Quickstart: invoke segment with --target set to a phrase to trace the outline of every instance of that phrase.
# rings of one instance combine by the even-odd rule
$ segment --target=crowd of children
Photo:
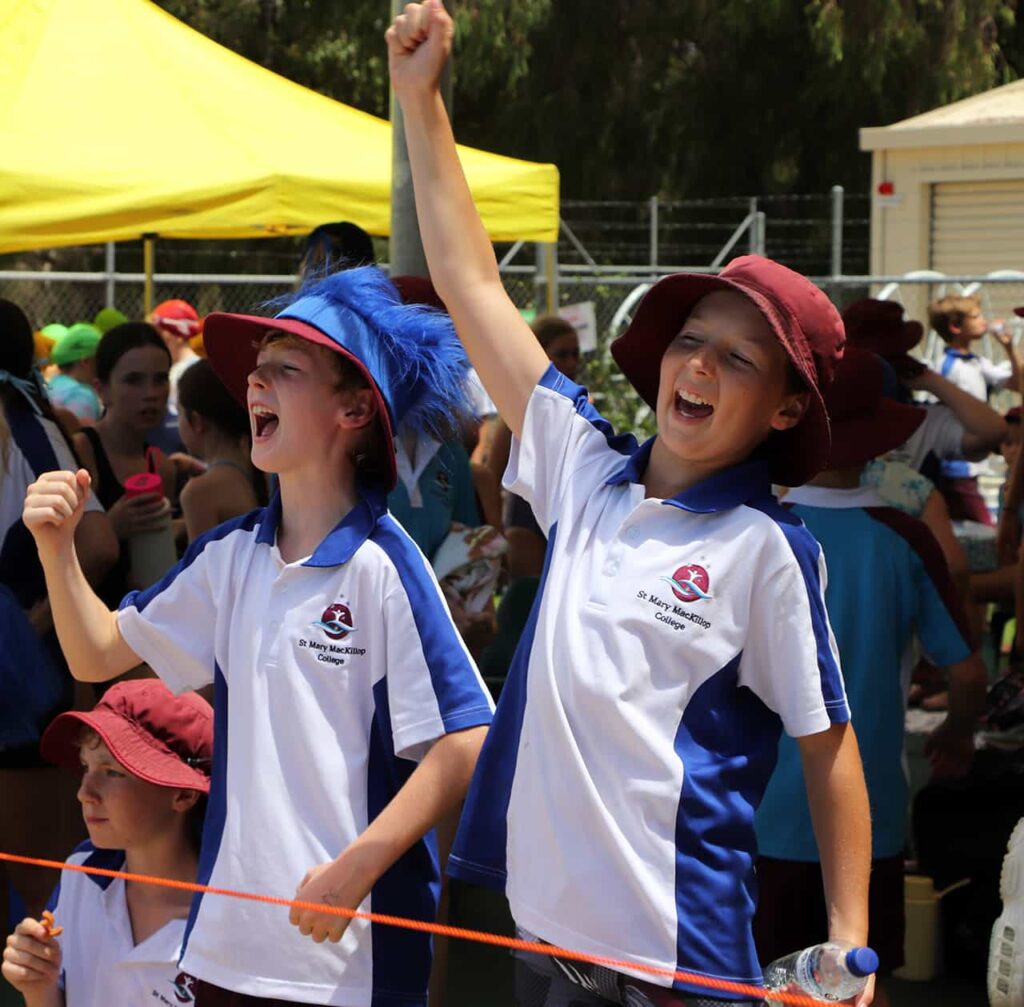
[[[437,918],[443,875],[503,891],[519,936],[594,959],[517,951],[514,966],[519,1007],[708,1007],[759,1002],[729,984],[758,987],[770,959],[828,939],[875,947],[881,965],[855,1004],[888,1004],[886,978],[903,964],[903,894],[909,794],[901,759],[912,676],[941,683],[927,702],[940,718],[925,747],[937,780],[968,774],[989,678],[978,648],[990,601],[1022,611],[1020,413],[1003,418],[986,400],[1000,383],[1020,390],[1022,366],[1008,331],[989,326],[975,298],[943,298],[928,313],[947,350],[936,372],[911,354],[924,333],[896,304],[866,298],[839,311],[811,281],[762,256],[739,257],[718,274],[668,275],[650,290],[611,353],[658,423],[649,441],[612,429],[578,383],[579,339],[555,317],[528,326],[508,296],[463,175],[437,85],[451,48],[453,25],[440,0],[406,6],[386,34],[391,81],[401,106],[431,281],[384,277],[349,225],[331,225],[311,235],[297,291],[271,317],[215,313],[203,319],[185,301],[164,302],[143,322],[104,312],[92,322],[35,333],[16,305],[0,302],[0,618],[25,647],[1,660],[0,851],[67,860],[58,884],[8,866],[0,881],[23,910],[3,953],[3,975],[31,1007],[100,1004],[332,1004],[344,1007],[427,1007],[431,936],[329,911],[361,909],[428,922]],[[976,527],[993,523],[973,468],[1001,446],[1011,470],[987,566]],[[290,909],[78,872],[92,866],[305,902]],[[154,533],[175,535],[181,558],[152,584],[139,579],[129,546]],[[54,766],[77,771],[82,823],[51,820],[67,804],[68,782]],[[990,330],[1009,358],[998,368],[971,349]],[[483,463],[473,457],[483,413],[494,411]],[[495,618],[494,585],[502,568],[513,575]],[[129,491],[139,474],[151,476],[147,493]]]

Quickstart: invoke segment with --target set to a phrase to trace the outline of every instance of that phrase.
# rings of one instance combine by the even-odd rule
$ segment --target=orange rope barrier
[[[296,900],[114,870],[23,856],[0,852],[0,860],[25,865],[78,872],[206,894],[220,895],[289,908],[296,908],[428,933],[602,966],[618,971],[633,971],[684,982],[755,999],[762,999],[769,995],[773,1003],[788,1004],[794,1007],[819,1007],[822,1001],[804,994],[777,991],[770,993],[761,987],[708,977],[684,971],[676,971],[629,961],[577,952],[544,943],[539,943],[458,927],[371,912],[366,912],[300,900]]]

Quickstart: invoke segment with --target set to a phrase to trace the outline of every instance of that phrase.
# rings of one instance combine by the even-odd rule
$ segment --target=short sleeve
[[[571,485],[584,498],[624,465],[626,458],[636,450],[636,440],[630,435],[616,436],[610,425],[590,404],[586,390],[567,379],[551,365],[541,379],[528,402],[521,438],[513,438],[509,461],[503,481],[506,489],[520,496],[530,504],[542,532],[548,535],[561,510],[567,487]]]
[[[373,539],[387,554],[397,573],[385,596],[382,616],[386,642],[386,675],[388,704],[395,755],[418,762],[438,738],[449,733],[491,723],[493,704],[476,667],[458,633],[429,564],[407,534],[390,518]]]
[[[72,452],[66,440],[53,423],[46,421],[45,428],[56,458],[58,470],[69,471],[75,471],[82,466]],[[94,492],[90,493],[85,505],[85,512],[104,512],[104,508]]]
[[[778,526],[782,543],[776,543],[771,561],[757,565],[761,573],[751,600],[747,642],[740,664],[740,684],[751,688],[767,706],[778,714],[787,733],[795,738],[825,731],[833,724],[849,721],[850,715],[840,670],[838,649],[826,613],[824,594],[827,578],[822,550],[808,530],[795,518],[792,524]]]
[[[957,458],[962,457],[963,447],[964,427],[949,408],[941,404],[927,407],[925,420],[913,436],[920,439],[921,445],[920,456],[922,460],[929,452],[940,459]]]
[[[218,606],[211,579],[211,569],[229,569],[231,564],[231,540],[224,532],[231,526],[222,526],[195,540],[179,563],[158,582],[145,590],[132,592],[122,600],[118,613],[118,627],[128,646],[160,676],[172,691],[179,692],[201,688],[214,681],[216,625]]]

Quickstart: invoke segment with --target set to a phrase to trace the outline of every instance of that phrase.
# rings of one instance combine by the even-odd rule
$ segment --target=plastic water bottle
[[[842,1001],[855,996],[865,988],[868,978],[878,967],[878,955],[871,949],[836,940],[813,946],[773,961],[765,970],[764,981],[766,989],[797,991],[826,1002]]]
[[[159,580],[177,561],[177,552],[170,517],[161,529],[133,535],[129,541],[130,564],[132,579],[138,587],[145,588]],[[129,477],[124,482],[125,496],[130,498],[147,495],[163,498],[163,482],[157,473],[140,473]]]

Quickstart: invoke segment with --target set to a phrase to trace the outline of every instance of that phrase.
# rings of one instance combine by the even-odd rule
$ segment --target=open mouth
[[[675,398],[675,410],[683,416],[690,419],[703,419],[709,417],[714,411],[714,406],[709,402],[693,392],[684,392],[677,391]]]
[[[268,437],[275,431],[278,426],[279,422],[277,415],[262,405],[252,405],[251,412],[253,418],[255,438],[260,439]]]

